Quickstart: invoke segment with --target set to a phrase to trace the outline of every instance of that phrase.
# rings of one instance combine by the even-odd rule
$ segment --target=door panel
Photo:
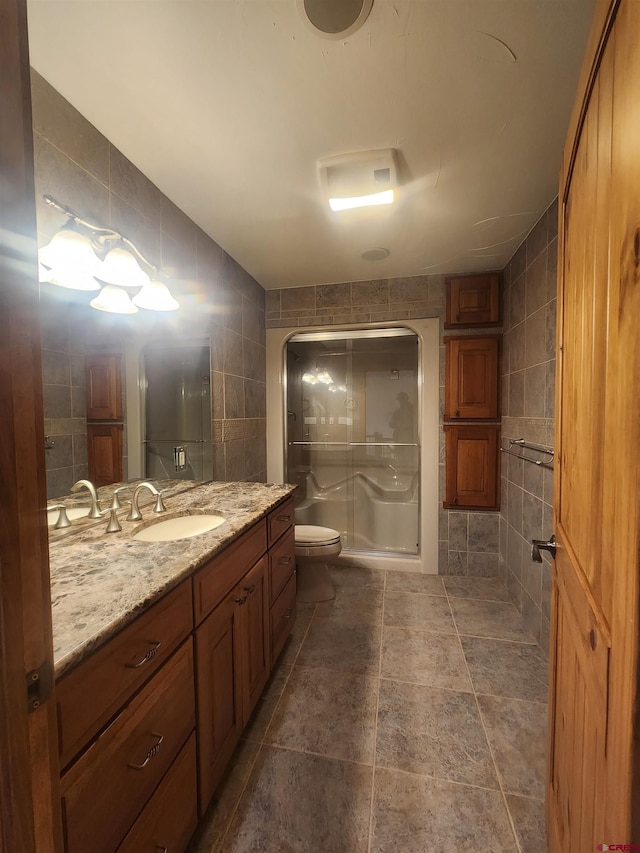
[[[640,378],[640,351],[637,326],[640,315],[640,171],[637,143],[640,133],[640,3],[621,0],[614,19],[600,7],[596,19],[612,27],[607,37],[593,38],[593,74],[583,74],[586,90],[582,120],[574,120],[577,135],[568,139],[561,189],[561,206],[558,311],[558,372],[556,441],[555,524],[558,547],[554,575],[551,653],[550,742],[548,808],[550,848],[554,853],[582,853],[607,843],[637,843],[631,824],[640,811],[636,793],[638,768],[634,767],[633,748],[636,723],[634,705],[638,681],[638,517],[640,413],[635,394]]]

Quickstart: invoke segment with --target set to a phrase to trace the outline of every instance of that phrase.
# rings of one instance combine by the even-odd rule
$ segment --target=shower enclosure
[[[148,478],[200,480],[210,480],[212,467],[211,445],[210,346],[146,346],[143,353],[143,367],[145,394],[145,437],[144,442],[145,474]]]
[[[330,527],[340,531],[344,550],[413,555],[420,552],[420,473],[419,410],[420,365],[418,336],[406,329],[298,333],[286,343],[286,405],[287,481],[296,484],[296,522]]]

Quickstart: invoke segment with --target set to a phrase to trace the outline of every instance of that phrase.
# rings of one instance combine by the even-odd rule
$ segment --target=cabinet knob
[[[247,596],[245,594],[245,596],[238,598],[235,599],[235,602],[239,605],[243,605],[247,600]]]
[[[454,415],[456,416],[454,417],[459,417],[459,410],[456,409]]]
[[[288,557],[284,557],[280,558],[280,563],[285,565],[289,565],[291,563],[293,558],[290,556],[286,556]]]
[[[283,616],[284,619],[290,619],[292,615],[293,611],[293,609],[292,608],[288,608]]]
[[[244,591],[250,594],[256,589],[256,585],[254,584],[244,588]]]

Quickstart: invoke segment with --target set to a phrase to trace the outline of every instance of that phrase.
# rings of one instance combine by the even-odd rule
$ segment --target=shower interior
[[[340,530],[344,550],[416,556],[420,551],[420,445],[419,441],[420,383],[419,339],[412,331],[404,329],[384,330],[295,334],[286,344],[286,405],[287,481],[298,485],[295,495],[297,523],[320,525]]]

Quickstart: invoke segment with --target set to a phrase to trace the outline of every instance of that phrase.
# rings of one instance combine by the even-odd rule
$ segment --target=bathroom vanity
[[[120,534],[104,534],[105,521],[51,542],[51,569],[63,826],[67,853],[139,853],[184,850],[209,802],[295,621],[295,564],[292,487],[242,483],[210,483],[165,497],[168,512],[154,517],[149,508],[143,510],[144,522],[123,523]],[[204,512],[221,514],[226,521],[210,532],[176,541],[149,543],[132,539],[139,528],[167,518]]]

